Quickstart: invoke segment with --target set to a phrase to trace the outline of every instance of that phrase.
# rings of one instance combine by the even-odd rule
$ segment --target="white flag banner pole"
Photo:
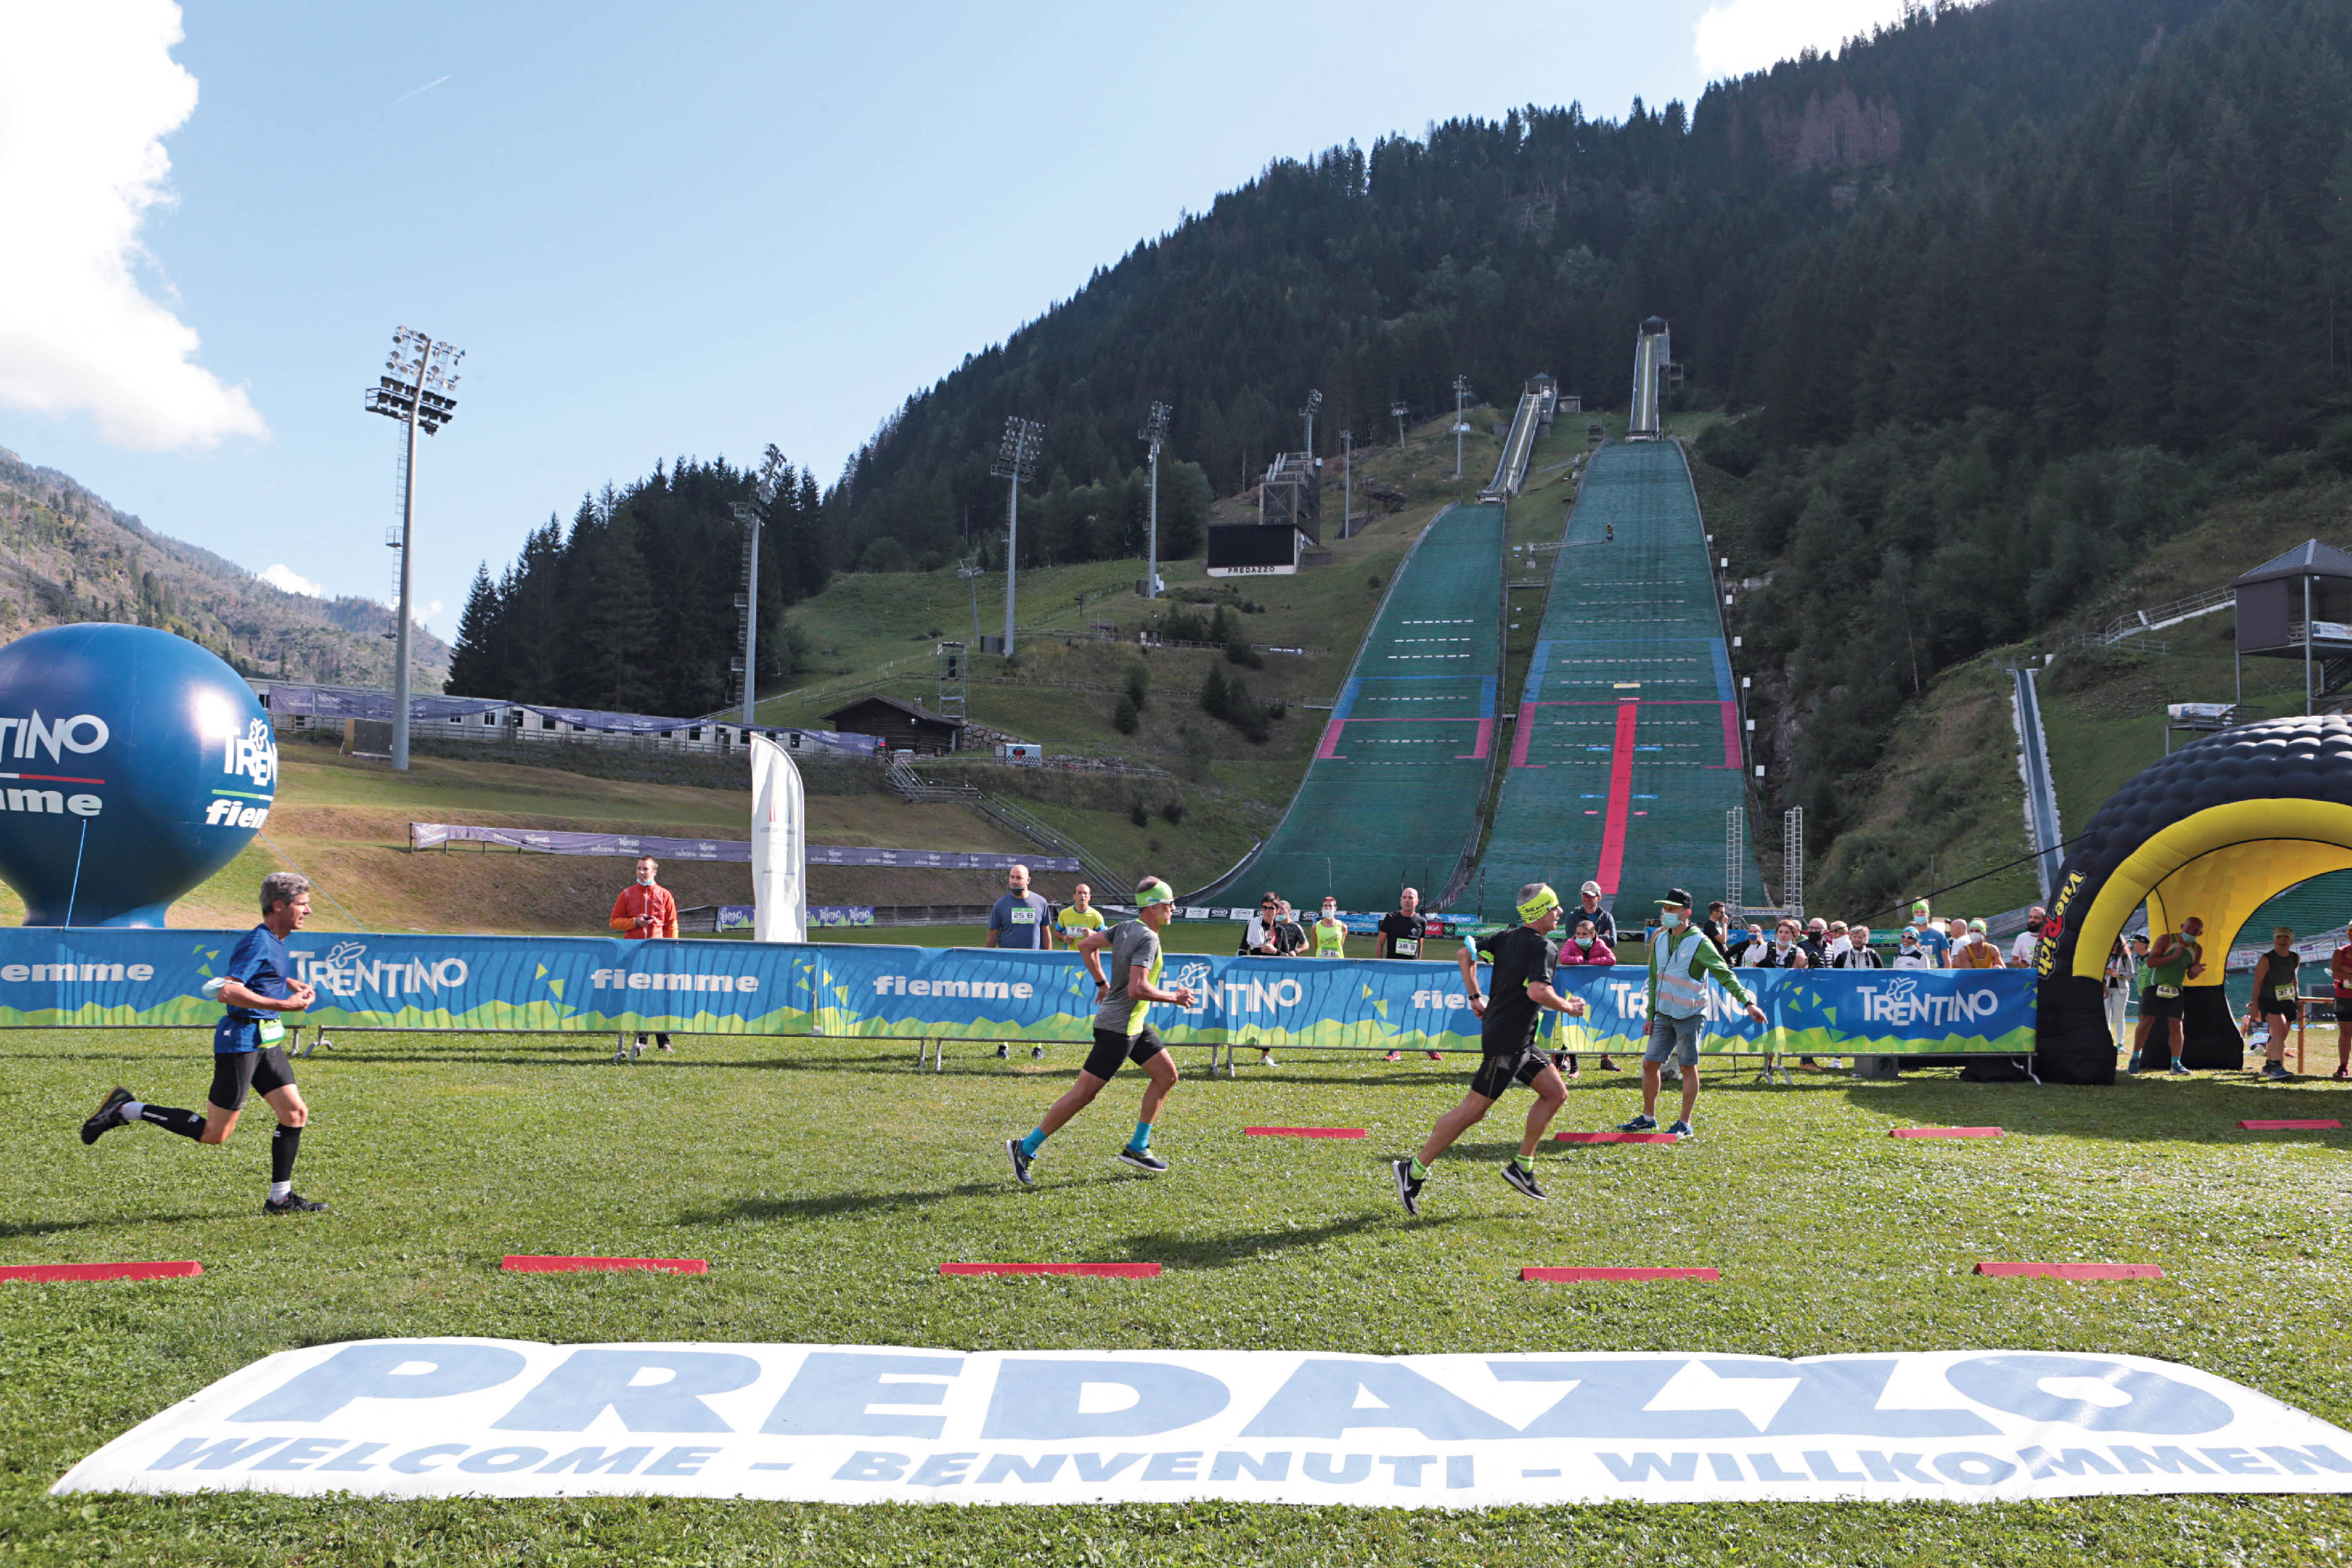
[[[807,940],[806,889],[806,818],[803,786],[798,769],[783,748],[767,737],[755,734],[750,739],[752,776],[751,835],[755,940],[761,942],[801,942]]]

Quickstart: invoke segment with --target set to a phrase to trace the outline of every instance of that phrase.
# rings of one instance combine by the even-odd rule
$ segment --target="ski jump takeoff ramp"
[[[1584,879],[1597,880],[1624,928],[1637,930],[1667,886],[1685,887],[1701,903],[1721,895],[1727,810],[1744,802],[1738,710],[1702,522],[1681,447],[1664,441],[1606,445],[1594,458],[1556,561],[1544,618],[1519,702],[1493,830],[1472,887],[1484,917],[1507,920],[1518,886],[1547,880],[1570,902]]]
[[[1411,884],[1433,900],[1454,872],[1467,848],[1490,769],[1496,731],[1504,508],[1484,504],[1452,509],[1432,523],[1402,565],[1338,697],[1307,773],[1285,816],[1255,858],[1201,901],[1235,901],[1270,889],[1307,911],[1328,891],[1344,911],[1391,910],[1400,887]]]

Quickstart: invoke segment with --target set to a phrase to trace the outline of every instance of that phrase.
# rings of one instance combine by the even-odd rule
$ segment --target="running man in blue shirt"
[[[227,1007],[214,1034],[215,1075],[204,1113],[145,1103],[118,1085],[81,1127],[82,1142],[93,1145],[107,1130],[142,1121],[207,1145],[224,1143],[234,1131],[248,1092],[257,1089],[278,1120],[271,1147],[271,1180],[264,1212],[274,1215],[324,1211],[328,1205],[294,1194],[290,1178],[308,1114],[282,1045],[286,1031],[280,1015],[305,1009],[315,997],[313,986],[294,977],[284,939],[302,925],[310,912],[310,882],[298,872],[277,872],[264,879],[260,894],[262,921],[237,943],[225,975],[205,987]]]

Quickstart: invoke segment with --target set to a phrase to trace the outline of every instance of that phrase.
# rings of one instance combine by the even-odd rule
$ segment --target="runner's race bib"
[[[2157,995],[2165,998],[2176,998],[2181,995],[2181,989],[2178,986],[2160,984],[2154,988]]]
[[[2273,986],[2273,997],[2282,1001],[2294,1001],[2296,995],[2296,987],[2293,983],[2278,984]]]
[[[1391,941],[1392,956],[1408,959],[1417,957],[1421,943],[1419,939],[1408,938],[1396,938]]]
[[[286,1030],[282,1022],[275,1017],[258,1020],[257,1026],[257,1038],[263,1046],[278,1045],[285,1037]]]
[[[1034,925],[1039,922],[1037,912],[1034,908],[1019,907],[1011,910],[1008,917],[1010,923],[1020,925]]]

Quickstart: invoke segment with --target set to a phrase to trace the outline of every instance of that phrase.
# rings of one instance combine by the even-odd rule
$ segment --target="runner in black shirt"
[[[1543,1133],[1562,1103],[1567,1090],[1558,1071],[1536,1044],[1539,1014],[1545,1008],[1580,1017],[1587,1010],[1581,998],[1561,996],[1551,985],[1555,952],[1549,936],[1562,913],[1557,896],[1548,885],[1533,882],[1521,889],[1517,906],[1521,921],[1465,949],[1459,962],[1472,1009],[1482,1020],[1482,1062],[1461,1105],[1442,1116],[1418,1155],[1391,1162],[1398,1194],[1408,1214],[1416,1214],[1429,1164],[1473,1126],[1515,1082],[1529,1084],[1537,1095],[1517,1155],[1501,1168],[1506,1181],[1526,1196],[1546,1197],[1532,1177],[1532,1157]],[[1492,964],[1488,994],[1481,995],[1475,964],[1479,958]]]
[[[1424,950],[1428,936],[1428,921],[1419,912],[1417,889],[1406,887],[1401,892],[1398,910],[1383,917],[1377,931],[1375,956],[1384,959],[1417,960],[1426,956]],[[1384,1059],[1392,1062],[1403,1059],[1402,1050],[1391,1050]],[[1428,1054],[1431,1060],[1443,1060],[1441,1053],[1432,1050]]]

